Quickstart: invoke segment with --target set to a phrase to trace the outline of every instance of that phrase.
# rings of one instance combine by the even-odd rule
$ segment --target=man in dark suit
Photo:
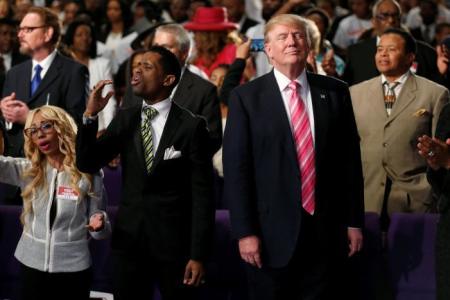
[[[69,112],[79,122],[85,107],[88,85],[88,71],[86,67],[70,59],[64,57],[56,51],[56,46],[60,38],[60,28],[58,16],[45,7],[31,7],[21,22],[18,32],[21,53],[31,56],[31,60],[25,61],[13,67],[7,72],[3,87],[2,98],[0,105],[2,116],[1,122],[5,124],[4,140],[5,146],[5,155],[17,157],[24,156],[23,148],[24,142],[23,131],[26,118],[30,109],[36,108],[46,104],[58,106]],[[5,203],[12,204],[21,204],[20,191],[17,187],[7,186],[5,194]]]
[[[96,139],[98,112],[104,108],[110,96],[102,97],[103,87],[113,81],[102,81],[96,85],[89,98],[77,139],[77,167],[84,172],[94,172],[120,153],[122,162],[122,195],[112,239],[115,277],[115,299],[142,299],[142,295],[153,295],[151,279],[158,283],[163,299],[191,299],[195,290],[190,286],[198,286],[204,274],[204,263],[211,249],[214,220],[214,205],[212,197],[212,166],[208,147],[209,139],[204,120],[195,116],[172,101],[170,95],[180,76],[180,66],[175,56],[164,47],[154,46],[144,53],[141,61],[133,71],[131,83],[135,94],[146,100],[131,107],[121,109],[101,137]]]
[[[401,7],[396,0],[380,0],[373,6],[373,13],[372,22],[375,36],[371,37],[351,46],[347,50],[347,60],[343,78],[350,86],[366,80],[370,79],[379,75],[378,71],[375,64],[375,56],[377,49],[377,45],[380,35],[389,27],[400,28]],[[417,45],[416,59],[411,67],[411,71],[416,74],[438,83],[444,83],[444,78],[440,73],[437,66],[437,56],[436,52],[433,48],[421,41],[416,41]]]
[[[69,112],[79,122],[85,107],[88,84],[88,71],[86,67],[59,54],[56,50],[56,45],[60,37],[60,29],[58,17],[48,9],[40,7],[32,7],[25,16],[21,22],[18,33],[20,44],[20,51],[25,54],[29,54],[32,59],[15,66],[7,73],[3,89],[3,98],[0,104],[1,111],[6,122],[6,145],[5,154],[13,156],[23,156],[23,126],[29,110],[47,104],[59,106]]]
[[[190,71],[186,63],[189,54],[190,44],[190,40],[187,32],[181,25],[175,24],[166,24],[157,27],[153,38],[153,45],[163,46],[175,54],[182,67],[182,72],[180,81],[173,91],[173,101],[195,114],[202,117],[206,120],[209,133],[211,140],[211,153],[215,153],[220,148],[222,141],[222,129],[221,122],[220,107],[216,88],[213,84]],[[126,106],[135,104],[140,99],[127,95],[125,102]]]
[[[251,299],[330,299],[349,294],[346,288],[351,281],[345,274],[346,259],[360,250],[362,246],[362,229],[364,220],[363,189],[359,142],[349,91],[345,83],[335,79],[306,72],[305,67],[310,45],[306,20],[296,15],[280,15],[271,19],[266,25],[265,50],[274,67],[273,71],[233,90],[230,97],[228,118],[224,139],[224,195],[230,206],[231,220],[234,236],[238,239],[240,255],[246,263]]]

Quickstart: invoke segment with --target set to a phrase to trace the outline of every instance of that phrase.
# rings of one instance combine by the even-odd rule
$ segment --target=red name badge
[[[78,192],[72,188],[71,187],[59,186],[58,189],[57,193],[57,197],[60,198],[71,200],[77,200],[78,198]]]
[[[414,61],[411,66],[410,69],[411,72],[415,74],[417,73],[418,66],[418,62],[416,61]]]

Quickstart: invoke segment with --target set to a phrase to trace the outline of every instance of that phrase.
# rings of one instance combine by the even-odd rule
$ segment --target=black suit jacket
[[[222,143],[222,128],[220,106],[216,88],[213,84],[193,73],[186,68],[179,82],[175,93],[173,97],[173,101],[194,114],[203,117],[206,121],[211,141],[211,153],[215,153],[220,147]],[[133,95],[131,86],[127,89],[123,107],[130,107],[142,102],[142,98]]]
[[[301,181],[295,145],[289,121],[273,71],[232,91],[229,103],[229,111],[224,139],[224,195],[230,206],[232,228],[236,239],[251,235],[257,235],[262,241],[263,264],[270,267],[282,267],[287,265],[291,258],[297,245],[302,220],[301,191]],[[344,82],[328,77],[307,73],[313,103],[315,130],[316,176],[317,180],[315,189],[316,203],[315,215],[321,247],[334,255],[344,258],[348,252],[347,235],[347,227],[357,227],[362,228],[364,215],[363,200],[363,186],[359,142],[349,91]]]
[[[17,50],[13,50],[11,53],[11,67],[15,67],[14,66],[23,62],[29,59],[29,56],[24,55],[22,54]],[[4,93],[3,92],[3,87],[6,76],[6,72],[0,72],[0,94]]]
[[[441,168],[437,170],[433,170],[432,168],[428,168],[427,177],[428,175],[428,180],[432,186],[434,192],[436,193],[438,201],[437,205],[438,211],[442,214],[448,215],[450,212],[450,171],[444,168]],[[450,138],[450,104],[445,105],[440,114],[437,126],[436,128],[435,137],[443,141],[446,141],[446,139]]]
[[[3,89],[3,97],[15,92],[16,98],[26,103],[29,108],[33,109],[46,104],[54,105],[64,109],[78,122],[80,121],[85,108],[89,78],[87,67],[59,54],[56,54],[55,58],[39,86],[34,95],[30,97],[30,91],[32,68],[32,61],[28,60],[10,69],[7,73]],[[6,155],[15,156],[23,156],[23,125],[14,124],[12,129],[6,132]]]
[[[81,171],[89,173],[105,165],[118,154],[121,154],[122,170],[122,191],[120,205],[113,233],[112,248],[133,254],[143,237],[148,241],[152,257],[164,261],[195,259],[203,262],[210,252],[214,225],[214,202],[212,196],[212,163],[207,149],[209,141],[204,121],[173,103],[165,125],[155,157],[151,173],[147,174],[141,135],[141,116],[142,104],[120,109],[102,137],[96,140],[97,124],[85,125],[81,126],[77,138],[77,166]],[[164,160],[164,151],[171,146],[182,153],[180,158]]]
[[[350,86],[366,80],[370,79],[379,75],[375,62],[376,46],[376,37],[372,37],[372,38],[358,42],[358,43],[350,46],[347,50],[347,60],[343,78]],[[420,41],[417,41],[417,51],[416,55],[417,69],[416,74],[441,84],[444,84],[444,79],[439,74],[436,63],[437,57],[436,51],[428,45]]]

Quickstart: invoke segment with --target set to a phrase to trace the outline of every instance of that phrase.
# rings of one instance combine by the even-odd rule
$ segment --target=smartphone
[[[250,51],[255,52],[264,51],[264,39],[252,39],[251,42],[250,47]]]

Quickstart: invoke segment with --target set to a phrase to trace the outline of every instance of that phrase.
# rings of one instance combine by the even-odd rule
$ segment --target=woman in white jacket
[[[101,80],[113,79],[111,68],[111,63],[109,58],[97,56],[97,52],[95,30],[89,22],[82,20],[76,20],[70,24],[64,38],[64,42],[68,48],[73,59],[87,66],[89,71],[89,85],[90,89],[93,89],[94,85]],[[117,102],[113,95],[104,110],[99,113],[99,125],[98,129],[100,133],[109,125],[115,114],[117,107]],[[107,85],[104,90],[104,96],[109,92],[113,91],[112,85]]]
[[[88,300],[91,280],[91,260],[88,245],[88,231],[96,240],[110,236],[111,228],[104,209],[105,205],[102,178],[101,174],[83,174],[76,168],[75,155],[76,124],[73,120],[63,109],[53,106],[43,106],[30,111],[25,124],[25,158],[16,158],[0,156],[0,181],[21,187],[23,200],[23,211],[21,217],[23,232],[15,252],[15,256],[21,264],[21,300],[50,299]]]

